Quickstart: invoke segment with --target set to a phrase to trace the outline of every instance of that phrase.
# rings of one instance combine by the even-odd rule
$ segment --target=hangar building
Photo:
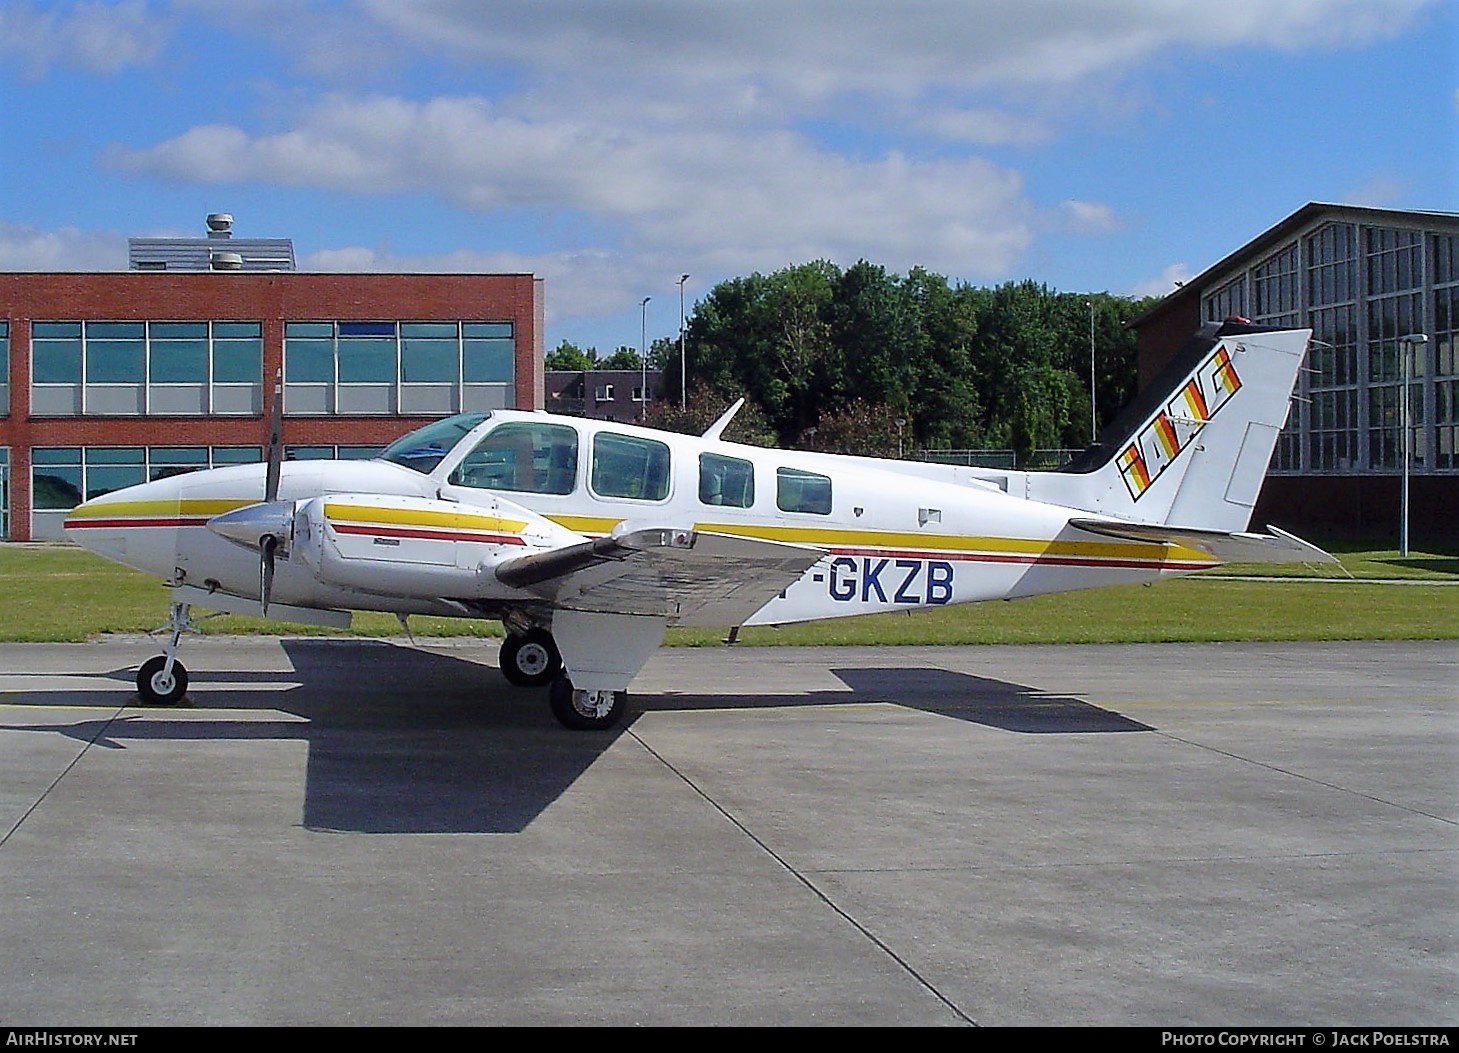
[[[207,238],[131,240],[129,271],[104,273],[0,272],[0,537],[16,540],[59,537],[65,513],[84,498],[182,471],[261,459],[267,439],[267,407],[276,375],[282,377],[285,455],[296,458],[366,455],[429,419],[469,410],[543,407],[543,284],[531,274],[296,273],[292,245],[287,239],[232,239],[231,216],[210,215]]]
[[[1459,213],[1414,211],[1309,203],[1201,273],[1136,320],[1141,384],[1147,383],[1200,324],[1238,315],[1259,323],[1312,327],[1315,341],[1253,520],[1258,527],[1271,523],[1315,537],[1396,538],[1399,529],[1402,458],[1401,401],[1404,348],[1410,349],[1411,491],[1410,532],[1415,543],[1454,544],[1453,524],[1459,514]],[[1426,333],[1427,344],[1405,344],[1399,338]]]

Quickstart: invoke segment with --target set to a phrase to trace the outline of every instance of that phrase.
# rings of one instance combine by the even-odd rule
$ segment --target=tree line
[[[985,288],[959,283],[917,267],[902,277],[863,260],[845,269],[823,260],[720,282],[698,303],[686,321],[685,347],[690,406],[679,410],[679,342],[665,337],[654,341],[649,364],[663,371],[663,396],[650,410],[649,423],[679,431],[701,431],[736,397],[748,399],[729,436],[790,447],[891,456],[923,449],[1012,448],[1022,464],[1036,448],[1081,447],[1091,441],[1090,362],[1092,313],[1096,404],[1101,426],[1130,399],[1136,386],[1135,337],[1126,324],[1155,302],[1100,294],[1059,293],[1031,280]],[[639,368],[638,353],[625,346],[604,359],[565,342],[548,357],[548,368]]]

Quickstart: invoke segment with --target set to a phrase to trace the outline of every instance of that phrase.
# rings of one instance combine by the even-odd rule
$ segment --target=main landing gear
[[[549,702],[552,713],[561,724],[571,730],[605,730],[616,726],[622,718],[627,705],[628,695],[626,690],[577,690],[568,677],[564,674],[553,681],[549,694]]]
[[[576,688],[565,671],[563,660],[551,633],[545,628],[535,626],[519,632],[510,630],[499,651],[499,663],[502,673],[509,682],[520,687],[538,687],[549,685],[549,706],[555,718],[569,730],[604,730],[619,724],[626,708],[628,695],[626,690],[584,690]]]
[[[550,633],[545,629],[534,627],[523,633],[509,633],[501,647],[499,657],[501,671],[508,681],[519,687],[540,687],[553,682],[562,672],[562,659]]]
[[[170,634],[164,654],[152,657],[140,666],[136,681],[139,695],[143,704],[167,706],[177,704],[185,695],[188,685],[188,674],[186,668],[176,657],[181,635],[192,628],[189,603],[174,603],[170,606],[168,624],[158,631],[167,630]]]

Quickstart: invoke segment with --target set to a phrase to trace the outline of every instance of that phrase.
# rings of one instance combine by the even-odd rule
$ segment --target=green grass
[[[1071,643],[1382,639],[1459,639],[1459,586],[1361,584],[1362,579],[1401,578],[1422,581],[1459,581],[1459,554],[1416,553],[1401,561],[1395,552],[1366,549],[1339,554],[1344,566],[1358,581],[1247,581],[1209,574],[1159,583],[1036,597],[1028,600],[962,605],[911,614],[880,614],[775,628],[747,628],[738,635],[742,643],[767,645]],[[165,622],[168,591],[157,581],[72,546],[0,545],[0,641],[83,641],[99,634],[145,632]],[[203,624],[208,633],[328,635],[338,631],[226,615]],[[409,623],[416,636],[501,636],[496,622],[416,617]],[[357,614],[350,635],[400,636],[397,620],[384,614]],[[667,637],[672,646],[715,646],[723,639],[723,630],[675,629]],[[1317,578],[1317,572],[1300,567],[1240,567],[1222,568],[1229,575],[1272,571]],[[1337,569],[1321,568],[1329,578]]]

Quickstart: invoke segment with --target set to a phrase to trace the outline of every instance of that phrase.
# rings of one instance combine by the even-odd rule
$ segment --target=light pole
[[[641,378],[640,397],[641,401],[640,414],[640,420],[645,420],[648,401],[647,380],[646,335],[646,307],[652,298],[646,295],[641,302],[641,340],[640,347],[641,369]]]
[[[907,422],[905,418],[895,418],[895,422],[898,432],[898,459],[903,458],[903,430]]]
[[[1091,446],[1097,440],[1097,420],[1095,387],[1096,383],[1095,356],[1095,323],[1094,306],[1091,299],[1085,302],[1089,310],[1090,358],[1091,427]]]
[[[1409,554],[1410,466],[1412,454],[1412,439],[1410,421],[1410,390],[1411,360],[1415,347],[1425,345],[1429,339],[1426,333],[1404,335],[1398,340],[1402,353],[1402,370],[1401,413],[1403,470],[1402,472],[1399,556],[1406,559]]]
[[[681,411],[685,410],[687,405],[686,392],[685,322],[684,286],[691,275],[682,274],[678,282],[679,290],[680,319],[679,326],[679,337],[681,361]]]

